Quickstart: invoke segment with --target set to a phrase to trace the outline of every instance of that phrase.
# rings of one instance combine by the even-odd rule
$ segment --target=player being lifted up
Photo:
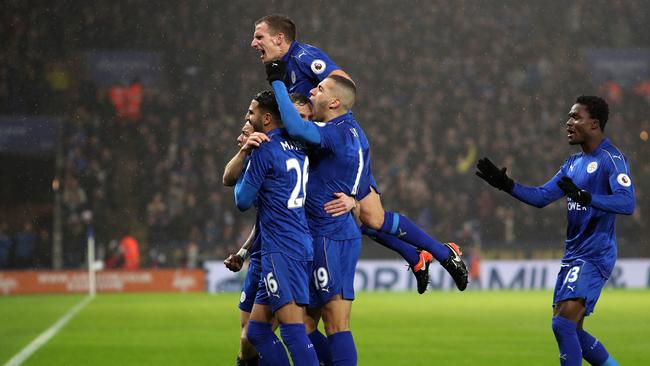
[[[583,329],[584,318],[592,313],[602,290],[614,267],[617,253],[615,230],[615,214],[632,214],[635,206],[635,196],[626,157],[604,135],[604,128],[608,119],[609,109],[605,100],[595,96],[579,96],[570,110],[566,128],[569,145],[580,145],[582,152],[572,155],[566,160],[554,177],[540,187],[531,187],[518,184],[508,177],[505,168],[499,169],[487,157],[478,161],[476,174],[494,187],[504,191],[521,201],[540,208],[563,197],[567,196],[567,238],[565,242],[565,252],[554,290],[552,327],[560,352],[560,364],[564,366],[581,366],[583,358],[592,365],[614,366],[619,365],[608,353],[604,346]]]
[[[255,347],[264,363],[275,365],[290,365],[286,353],[272,330],[272,320],[275,315],[280,325],[280,333],[295,365],[318,365],[318,360],[312,344],[306,334],[303,320],[305,312],[303,307],[309,303],[309,287],[313,255],[313,249],[304,210],[305,188],[308,178],[309,161],[300,143],[291,139],[282,127],[276,100],[272,92],[266,91],[257,94],[249,107],[247,118],[256,130],[267,135],[268,142],[263,143],[252,153],[246,170],[235,185],[235,199],[238,208],[243,211],[249,209],[255,202],[258,210],[258,227],[261,243],[261,275],[264,286],[258,289],[248,324],[247,338]]]
[[[361,191],[354,196],[360,203],[360,219],[362,223],[362,232],[384,246],[399,253],[409,264],[417,280],[419,293],[424,293],[428,284],[428,267],[434,257],[441,263],[454,279],[458,288],[463,291],[467,285],[467,271],[465,265],[460,257],[461,253],[456,243],[443,244],[432,238],[406,217],[397,213],[385,211],[381,203],[378,188],[368,164],[368,173],[361,178]],[[309,95],[310,90],[327,77],[337,75],[353,80],[344,72],[322,51],[315,47],[297,42],[295,24],[289,18],[279,15],[270,15],[260,18],[255,24],[255,30],[251,46],[260,52],[262,62],[278,60],[286,62],[286,73],[281,77],[289,89],[305,95]],[[346,199],[342,192],[335,192],[337,199],[327,204],[327,212],[337,215],[346,213],[356,205],[355,201]],[[361,138],[367,149],[364,163],[369,164],[370,158],[368,141],[361,130]],[[417,251],[414,246],[423,250]]]

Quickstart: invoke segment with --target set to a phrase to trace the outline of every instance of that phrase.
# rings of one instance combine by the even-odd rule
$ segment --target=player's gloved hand
[[[565,176],[560,179],[557,184],[565,193],[569,198],[583,206],[589,205],[592,199],[591,194],[584,190],[579,189],[572,180],[571,178]]]
[[[497,189],[505,191],[509,193],[512,191],[514,185],[514,181],[507,176],[506,172],[507,168],[504,167],[500,169],[493,164],[486,156],[478,161],[476,166],[478,171],[477,170],[476,175],[484,180]]]
[[[277,80],[284,81],[287,65],[287,61],[277,60],[275,61],[270,61],[265,63],[265,67],[267,76],[267,81],[270,83]]]

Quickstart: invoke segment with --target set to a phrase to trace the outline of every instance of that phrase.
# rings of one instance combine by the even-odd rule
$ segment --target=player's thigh
[[[251,314],[250,312],[242,311],[240,311],[240,324],[242,329],[246,328],[248,324]]]
[[[561,301],[556,304],[554,308],[554,316],[559,316],[577,323],[581,322],[584,317],[585,312],[586,308],[584,299],[580,298],[578,299],[573,299]]]
[[[297,305],[294,301],[286,304],[280,308],[275,312],[275,315],[278,320],[280,324],[291,324],[302,323],[304,322],[305,312],[304,307]]]
[[[349,326],[352,303],[352,301],[343,299],[339,294],[331,299],[328,303],[324,305],[322,315],[326,331],[327,335],[339,332],[351,330]]]
[[[375,230],[379,230],[383,224],[384,220],[384,210],[380,199],[380,195],[371,187],[370,193],[360,200],[360,219],[362,223],[371,228]]]

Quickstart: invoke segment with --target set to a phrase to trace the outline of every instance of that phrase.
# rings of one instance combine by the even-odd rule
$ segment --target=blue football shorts
[[[343,240],[334,240],[322,236],[313,238],[314,254],[313,270],[310,297],[310,307],[319,307],[327,303],[336,295],[342,295],[342,298],[348,300],[354,300],[354,281],[356,265],[359,259],[361,244],[361,239]]]
[[[292,301],[299,305],[305,306],[309,304],[309,282],[312,266],[312,261],[298,261],[285,256],[281,253],[271,253],[262,256],[262,267],[258,290],[255,299],[255,304],[270,305],[273,313]]]
[[[607,281],[607,279],[596,266],[588,262],[581,260],[576,260],[569,263],[563,263],[558,275],[553,298],[553,306],[559,302],[571,299],[584,299],[586,308],[585,317],[593,312],[601,292]]]
[[[371,191],[371,186],[375,191],[376,193],[380,194],[376,181],[373,175],[370,167],[369,166],[366,173],[362,173],[362,177],[361,177],[359,182],[358,191],[355,197],[357,201],[360,201],[368,195]]]
[[[251,258],[246,276],[244,282],[240,298],[239,307],[240,310],[250,313],[258,290],[261,277],[261,260],[258,258]]]

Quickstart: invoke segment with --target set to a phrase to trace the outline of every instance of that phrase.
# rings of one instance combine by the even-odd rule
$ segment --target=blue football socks
[[[417,250],[412,246],[393,235],[371,229],[365,225],[361,225],[361,231],[363,234],[368,236],[381,245],[398,253],[406,260],[411,267],[412,267],[418,263],[420,259]]]
[[[560,364],[563,366],[582,366],[582,352],[577,333],[577,324],[565,318],[558,316],[554,316],[552,320],[552,328],[557,341],[560,353]]]
[[[273,331],[271,323],[266,323],[250,320],[248,326],[247,337],[257,350],[259,355],[261,365],[268,365],[289,366],[290,364],[283,344],[277,337]]]
[[[308,336],[314,347],[321,365],[327,366],[331,366],[333,363],[330,348],[329,342],[326,336],[321,333],[317,328],[316,330],[309,334]]]
[[[602,343],[600,343],[597,339],[587,332],[582,329],[578,329],[577,332],[578,338],[581,346],[583,358],[592,365],[601,366],[617,366],[618,364],[609,354]]]
[[[338,366],[357,366],[357,353],[351,331],[344,331],[342,332],[338,332],[328,336],[332,357],[333,365]]]
[[[437,261],[441,262],[450,257],[450,249],[440,242],[432,238],[407,217],[397,213],[385,211],[384,216],[384,222],[380,231],[394,236],[412,245],[425,250],[431,253]]]
[[[318,366],[319,362],[313,345],[307,336],[305,329],[305,325],[302,323],[297,323],[293,324],[280,324],[280,334],[290,354],[294,365]]]

